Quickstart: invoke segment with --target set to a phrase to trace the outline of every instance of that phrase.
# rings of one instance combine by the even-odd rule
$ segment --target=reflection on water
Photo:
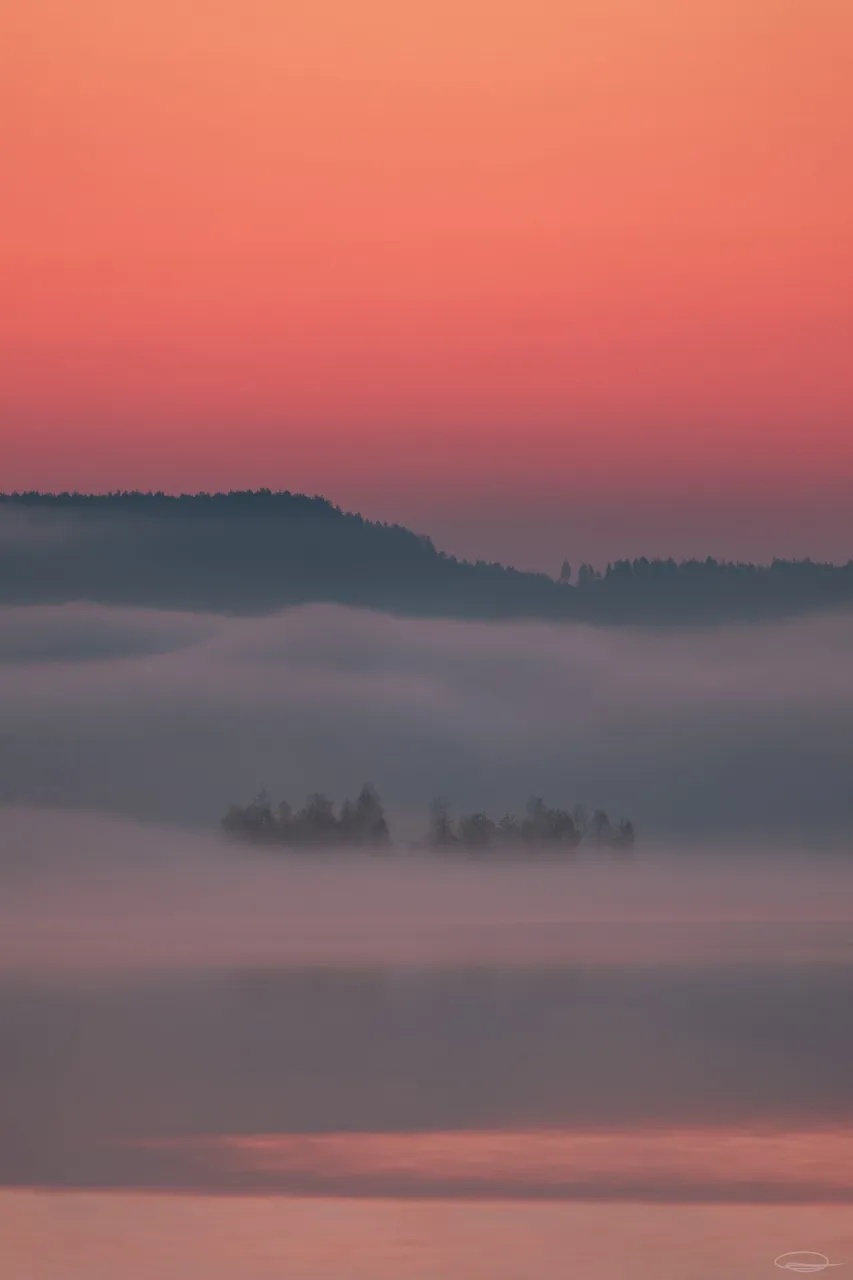
[[[214,1198],[108,1193],[0,1192],[0,1226],[6,1275],[25,1280],[307,1280],[550,1280],[562,1276],[596,1280],[767,1280],[790,1273],[774,1268],[774,1258],[792,1249],[813,1249],[844,1265],[853,1266],[853,1222],[849,1209],[829,1206],[788,1206],[478,1203]]]

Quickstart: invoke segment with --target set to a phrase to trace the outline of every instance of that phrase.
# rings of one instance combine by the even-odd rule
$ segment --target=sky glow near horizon
[[[852,531],[846,499],[853,473],[853,381],[849,366],[853,272],[853,16],[841,0],[699,0],[691,5],[618,0],[402,6],[387,0],[212,4],[37,0],[1,18],[2,183],[7,194],[0,271],[8,304],[0,317],[0,450],[4,487],[197,489],[265,485],[325,493],[346,506],[427,529],[448,549],[540,567],[625,554],[819,555],[847,559]]]

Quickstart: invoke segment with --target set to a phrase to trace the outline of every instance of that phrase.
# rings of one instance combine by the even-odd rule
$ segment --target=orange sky
[[[318,490],[369,513],[457,531],[493,521],[482,552],[512,555],[512,541],[499,545],[496,511],[520,527],[543,511],[558,536],[567,507],[622,511],[625,550],[654,550],[662,507],[673,512],[666,536],[708,540],[728,507],[741,513],[764,503],[783,546],[787,503],[797,506],[802,553],[853,554],[853,523],[846,513],[853,463],[853,7],[844,0],[459,0],[8,0],[0,16],[0,486],[220,488],[251,483]],[[708,514],[701,529],[688,519],[694,505]],[[519,541],[516,560],[537,558]]]

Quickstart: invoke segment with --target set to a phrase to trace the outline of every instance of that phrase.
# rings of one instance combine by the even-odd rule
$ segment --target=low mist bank
[[[851,999],[853,968],[639,968],[512,967],[244,969],[77,982],[67,973],[55,981],[5,978],[0,984],[0,1181],[7,1184],[169,1182],[181,1165],[167,1143],[223,1135],[488,1131],[738,1128],[790,1131],[853,1128]],[[218,1182],[214,1161],[205,1180],[196,1166],[196,1185]]]
[[[45,1280],[235,1280],[280,1280],[547,1280],[580,1273],[588,1280],[715,1280],[724,1275],[742,1280],[774,1274],[773,1260],[787,1243],[807,1243],[826,1252],[802,1261],[839,1260],[843,1266],[853,1255],[849,1204],[660,1203],[510,1203],[481,1197],[478,1201],[380,1200],[188,1195],[46,1191],[8,1192],[0,1197],[0,1225],[9,1275]]]
[[[177,1185],[200,1176],[168,1143],[220,1135],[758,1125],[792,1129],[853,1124],[853,1029],[853,858],[782,849],[659,851],[626,861],[579,856],[577,861],[489,864],[411,856],[245,853],[212,836],[85,814],[5,809],[0,821],[0,1182],[71,1185]],[[231,1185],[211,1170],[211,1185]]]
[[[644,846],[665,839],[827,843],[853,835],[853,615],[780,625],[660,634],[551,624],[496,624],[407,620],[341,608],[314,605],[258,620],[81,606],[0,609],[0,803],[110,810],[142,818],[214,826],[230,803],[246,804],[260,788],[295,801],[318,788],[334,795],[354,794],[366,779],[378,786],[399,840],[424,838],[433,795],[447,800],[452,815],[521,812],[531,793],[565,809],[578,802],[635,820]]]
[[[227,1135],[173,1140],[150,1144],[164,1158],[173,1157],[173,1175],[194,1187],[349,1197],[560,1199],[702,1202],[853,1203],[850,1169],[853,1158],[853,1129],[794,1129],[710,1125],[703,1127],[663,1127],[426,1132]]]
[[[208,834],[144,825],[95,815],[0,809],[0,969],[49,975],[287,965],[636,964],[797,964],[853,962],[853,858],[844,852],[818,854],[774,847],[645,850],[627,862],[592,849],[569,860],[552,858],[481,861],[402,851],[399,857],[336,851],[255,852]]]

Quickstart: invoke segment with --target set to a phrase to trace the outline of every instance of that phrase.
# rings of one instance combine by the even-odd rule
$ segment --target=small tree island
[[[344,800],[339,816],[335,814],[333,802],[322,792],[312,793],[301,810],[294,812],[286,801],[282,801],[273,812],[269,797],[265,791],[260,792],[247,807],[231,806],[222,821],[222,827],[229,835],[258,842],[299,846],[310,845],[333,846],[341,844],[383,846],[390,844],[390,834],[382,803],[375,788],[365,783],[355,802]]]
[[[505,814],[497,822],[483,812],[462,816],[454,827],[446,803],[440,800],[432,801],[430,816],[429,845],[438,848],[457,846],[479,849],[491,848],[516,849],[528,846],[574,849],[583,844],[604,848],[629,848],[635,843],[635,831],[632,821],[622,819],[614,826],[605,810],[597,809],[590,815],[582,804],[570,810],[548,807],[541,797],[532,796],[527,803],[524,817],[519,820],[514,814]]]
[[[462,816],[454,823],[446,803],[438,798],[431,803],[427,847],[437,850],[520,850],[538,847],[569,851],[584,845],[598,848],[629,849],[636,843],[633,822],[623,819],[614,825],[604,810],[598,809],[589,814],[581,804],[571,810],[548,807],[542,798],[533,796],[528,801],[523,819],[507,813],[496,822],[482,811]],[[267,792],[261,791],[248,806],[231,805],[221,822],[227,836],[254,843],[302,847],[356,846],[386,848],[391,845],[391,835],[382,802],[375,787],[366,782],[355,801],[345,799],[337,815],[333,802],[322,792],[314,792],[297,812],[284,800],[274,810]]]

